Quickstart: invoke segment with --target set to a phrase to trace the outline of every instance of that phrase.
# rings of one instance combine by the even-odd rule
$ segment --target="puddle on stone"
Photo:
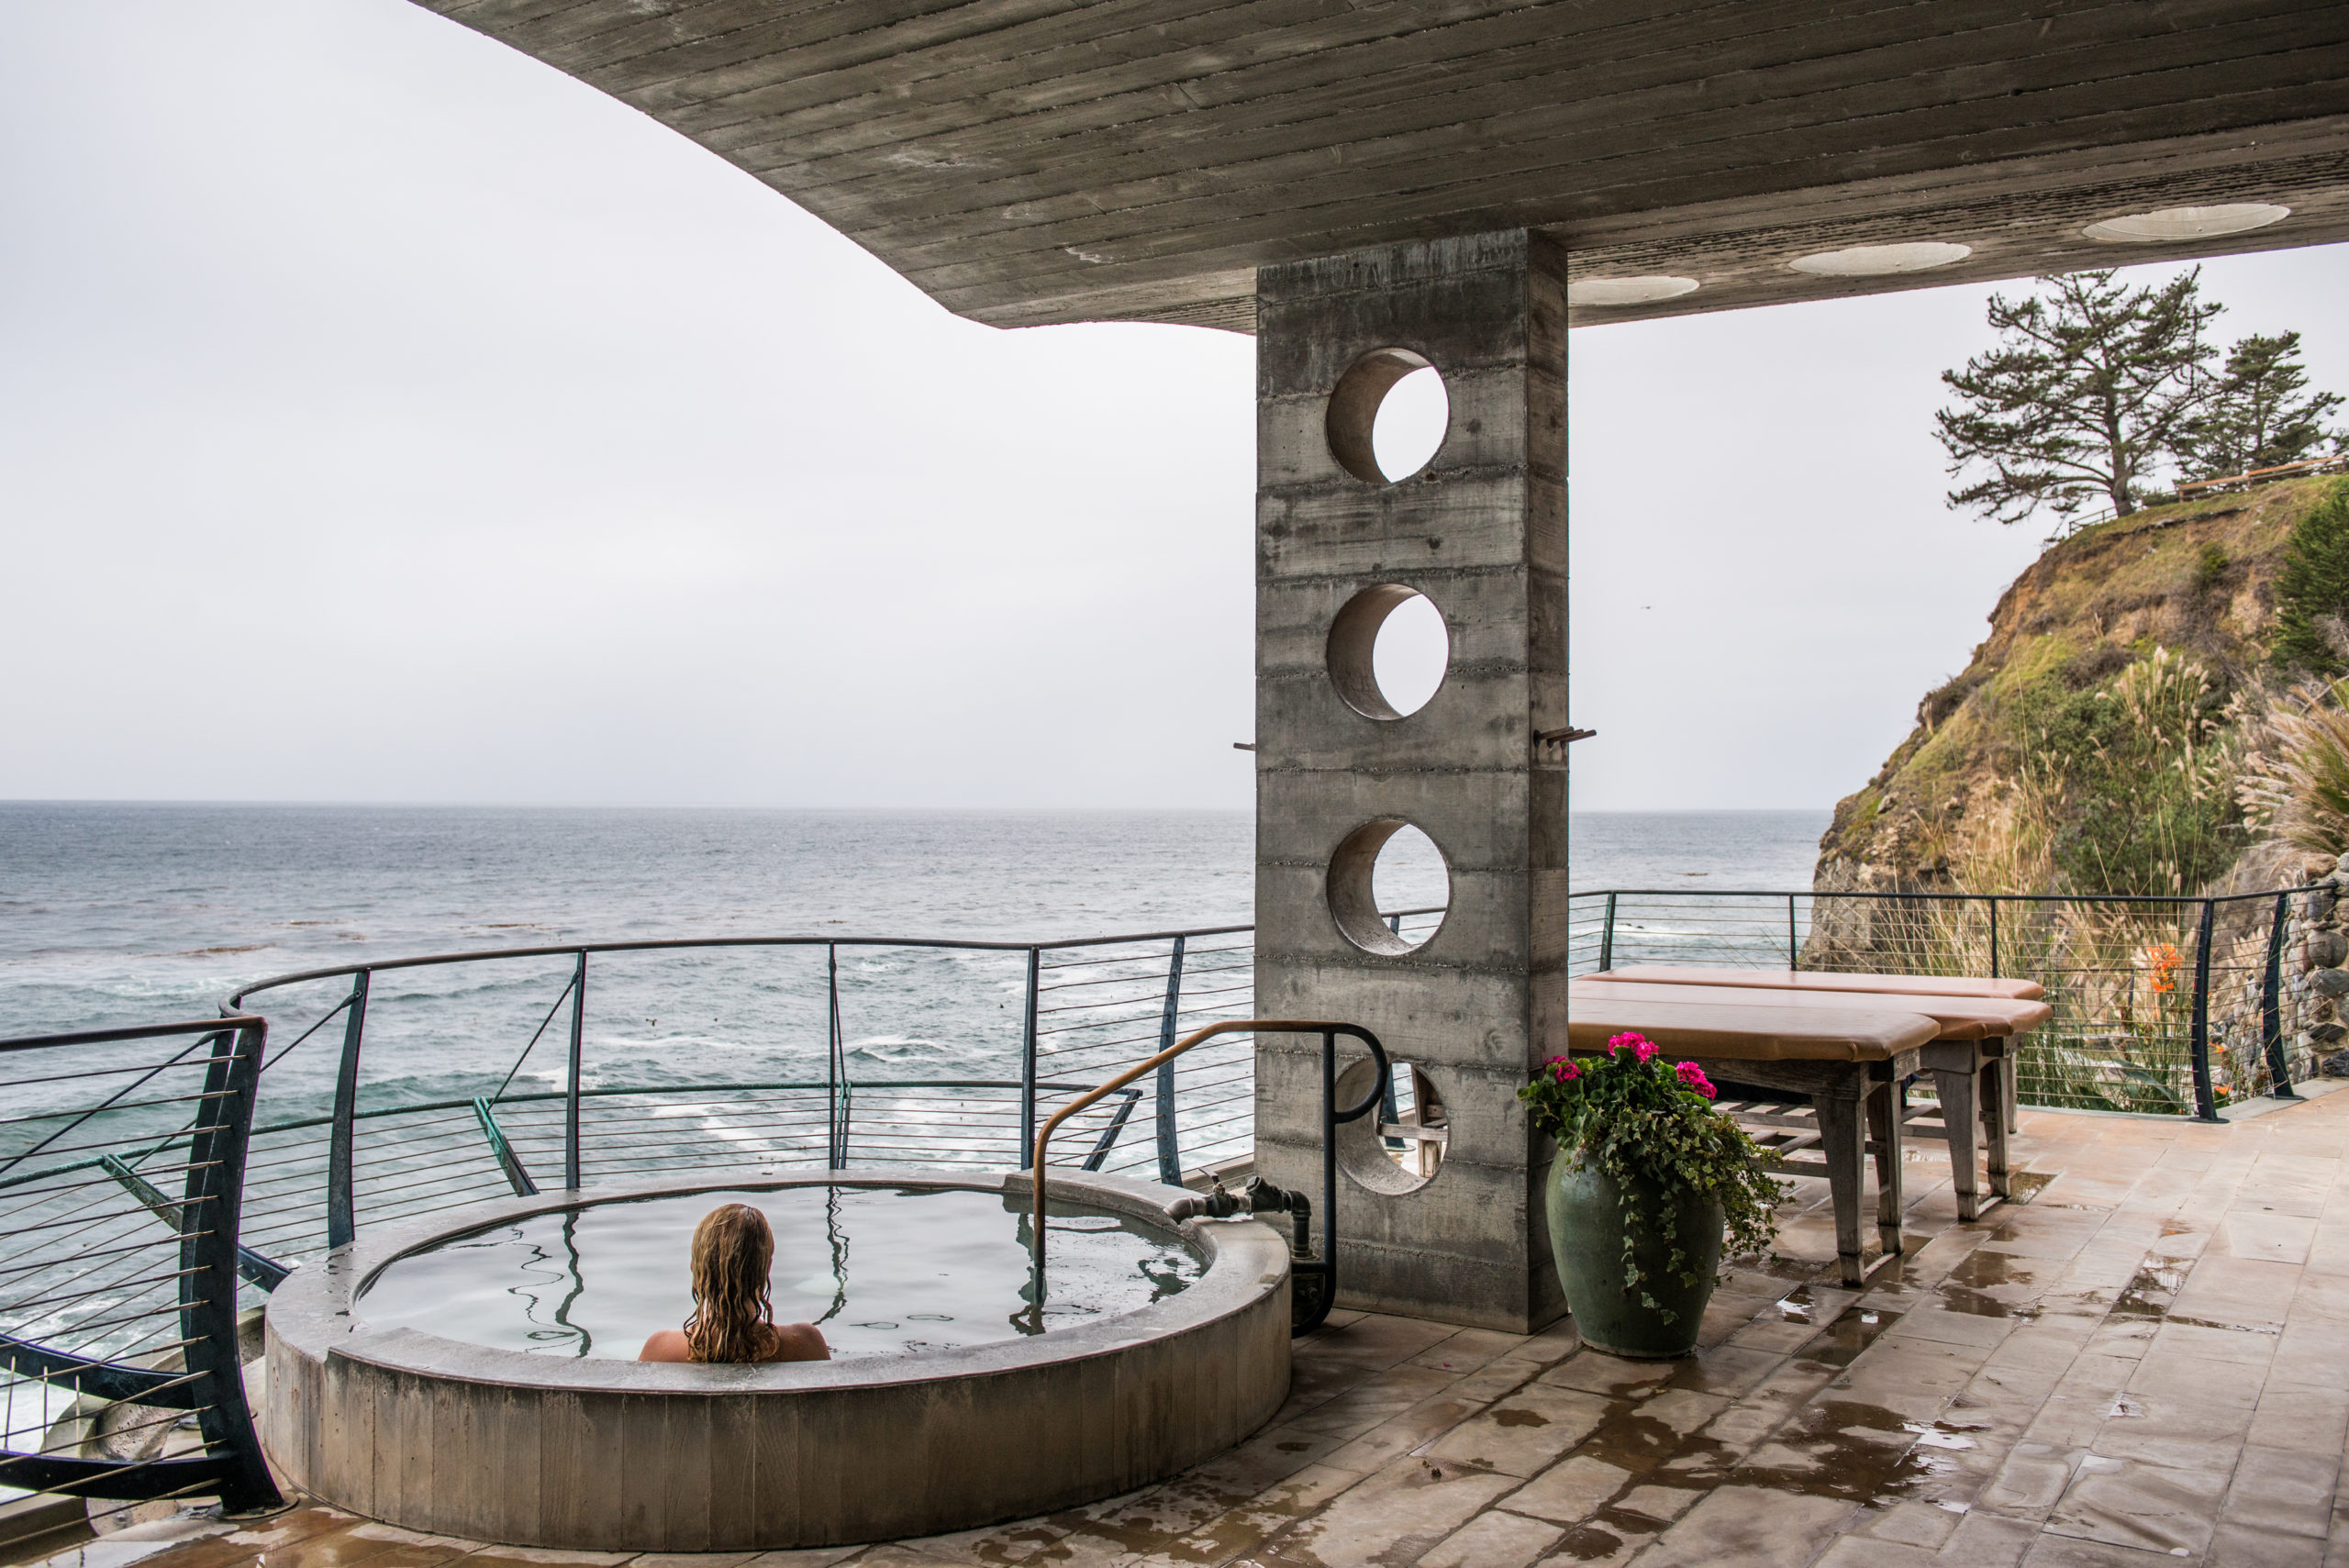
[[[2062,1172],[2045,1173],[2014,1169],[2009,1173],[2009,1192],[2005,1201],[2020,1206],[2031,1204]]]
[[[2118,1317],[2165,1318],[2192,1267],[2194,1260],[2150,1253],[2121,1293],[2110,1310]]]
[[[1817,1370],[1841,1369],[1849,1366],[1867,1347],[1899,1320],[1901,1314],[1879,1309],[1861,1308],[1844,1313],[1797,1352],[1796,1362]]]
[[[1780,1254],[1769,1253],[1753,1258],[1740,1260],[1738,1267],[1774,1278],[1806,1284],[1820,1276],[1822,1265],[1817,1262],[1787,1257]]]
[[[2210,1329],[2231,1332],[2280,1336],[2280,1326],[2249,1324],[2218,1321],[2172,1313],[2165,1316],[2165,1321],[2182,1326]]]
[[[1552,1551],[1551,1562],[1564,1558],[1585,1562],[1598,1561],[1612,1557],[1623,1548],[1626,1539],[1594,1524],[1585,1523],[1569,1528],[1565,1534]],[[1627,1531],[1626,1534],[1646,1534],[1646,1531]]]
[[[1850,1304],[1854,1293],[1844,1291],[1829,1293],[1822,1301],[1810,1284],[1805,1284],[1775,1303],[1782,1322],[1822,1325],[1831,1320]]]
[[[1945,1421],[1938,1420],[1930,1424],[1908,1423],[1906,1429],[1916,1434],[1918,1443],[1926,1447],[1956,1451],[1970,1450],[1979,1446],[1973,1438],[1965,1435],[1966,1431],[1984,1429],[1980,1428],[1960,1428]]]
[[[1546,1426],[1549,1422],[1547,1418],[1532,1410],[1518,1408],[1502,1408],[1492,1411],[1497,1425],[1509,1428]]]
[[[1943,1305],[1951,1310],[1975,1316],[1996,1318],[2032,1318],[2040,1315],[2038,1306],[2010,1301],[1994,1293],[1999,1289],[2027,1287],[2035,1278],[2034,1271],[2022,1265],[2029,1262],[2006,1253],[1976,1249],[1934,1287]]]
[[[1833,1498],[1880,1507],[1915,1495],[1959,1473],[1951,1451],[1975,1448],[1975,1440],[1944,1422],[1917,1423],[1877,1407],[1845,1401],[1825,1401],[1806,1410],[1802,1430],[1785,1433],[1778,1443],[1806,1454],[1813,1462],[1802,1469],[1741,1464],[1720,1479],[1726,1483]]]
[[[1578,1457],[1589,1457],[1624,1472],[1637,1479],[1692,1445],[1718,1451],[1718,1446],[1709,1440],[1689,1440],[1664,1421],[1627,1407],[1623,1411],[1609,1415],[1573,1452]]]

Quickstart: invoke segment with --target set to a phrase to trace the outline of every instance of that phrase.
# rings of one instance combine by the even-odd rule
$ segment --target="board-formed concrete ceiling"
[[[654,117],[823,217],[952,311],[1000,326],[1135,318],[1251,328],[1254,267],[1405,240],[1524,227],[1547,230],[1569,249],[1577,300],[1678,289],[1670,298],[1575,307],[1577,325],[2349,239],[2349,3],[2327,0],[418,0]],[[2258,228],[2129,242],[2088,237],[2090,226],[2148,212],[2246,204],[2290,209]],[[1795,261],[1851,247],[1922,246],[1946,264],[1887,275],[1798,270]]]

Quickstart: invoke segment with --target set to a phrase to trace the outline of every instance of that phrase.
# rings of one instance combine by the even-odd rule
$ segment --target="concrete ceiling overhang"
[[[2224,0],[418,0],[633,106],[791,197],[958,314],[1003,326],[1135,318],[1252,329],[1254,268],[1403,240],[1530,227],[1565,244],[1575,280],[1669,276],[1699,284],[1670,299],[1574,311],[1586,324],[2349,239],[2349,3]],[[2289,206],[2286,219],[2234,235],[2126,245],[2088,239],[2088,225],[2148,210],[2239,203]],[[1969,247],[1955,263],[1890,276],[1815,276],[1788,263],[1820,250],[1920,242]]]

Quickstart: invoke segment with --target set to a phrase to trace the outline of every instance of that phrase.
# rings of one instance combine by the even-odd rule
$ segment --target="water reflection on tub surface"
[[[807,1186],[770,1191],[724,1191],[600,1204],[540,1215],[440,1243],[392,1263],[363,1294],[359,1311],[372,1326],[402,1327],[495,1348],[557,1355],[633,1358],[652,1330],[680,1326],[691,1307],[686,1264],[694,1224],[719,1203],[744,1202],[765,1212],[776,1236],[772,1290],[776,1320],[818,1322],[837,1358],[902,1354],[1010,1339],[1139,1308],[1182,1290],[1203,1272],[1201,1262],[1171,1233],[1105,1210],[1053,1206],[1050,1300],[1041,1318],[1029,1304],[1026,1205],[986,1191]]]

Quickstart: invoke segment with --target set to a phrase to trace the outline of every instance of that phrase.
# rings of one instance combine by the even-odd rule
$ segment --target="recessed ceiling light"
[[[2197,239],[2243,232],[2271,225],[2289,216],[2291,208],[2281,205],[2254,203],[2181,206],[2106,219],[2085,227],[2084,237],[2099,241],[2121,243],[2144,243]]]
[[[1946,266],[1969,257],[1972,248],[1963,244],[1938,242],[1911,242],[1860,247],[1808,254],[1787,263],[1795,271],[1823,276],[1849,277],[1891,275],[1919,272]]]
[[[1583,279],[1570,283],[1567,295],[1569,305],[1586,306],[1621,306],[1645,304],[1678,297],[1697,290],[1700,286],[1696,279],[1664,275]]]

